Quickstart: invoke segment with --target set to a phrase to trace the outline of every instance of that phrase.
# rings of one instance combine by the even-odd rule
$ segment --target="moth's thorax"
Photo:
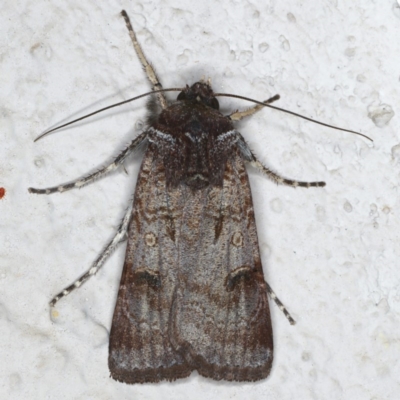
[[[149,140],[163,159],[168,184],[174,186],[184,184],[195,189],[200,189],[210,185],[221,185],[227,159],[233,150],[232,146],[237,142],[237,134],[230,119],[222,115],[216,108],[212,108],[209,104],[215,104],[210,97],[202,97],[188,88],[184,96],[178,96],[178,101],[161,112],[156,123],[149,130]],[[196,84],[207,85],[202,83]]]

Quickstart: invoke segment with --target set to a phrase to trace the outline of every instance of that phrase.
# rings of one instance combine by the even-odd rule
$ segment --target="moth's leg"
[[[271,180],[278,184],[282,184],[294,187],[307,187],[305,188],[314,187],[323,187],[327,184],[323,181],[306,182],[294,180],[285,178],[274,172],[268,168],[264,166],[261,162],[254,157],[254,160],[250,162],[253,166],[266,175]]]
[[[292,325],[294,325],[296,323],[295,321],[290,314],[283,304],[276,295],[274,291],[272,289],[268,282],[265,282],[266,284],[268,294],[273,301],[275,302],[278,307],[284,314],[290,323]]]
[[[114,170],[120,166],[129,155],[145,141],[147,136],[147,132],[144,132],[131,142],[129,146],[122,151],[115,159],[113,162],[105,166],[96,172],[86,176],[78,179],[70,183],[64,184],[54,187],[46,188],[44,189],[28,188],[29,193],[44,194],[49,194],[57,192],[63,192],[75,188],[79,188],[83,186],[91,183],[95,180]]]
[[[52,299],[50,303],[50,307],[54,307],[57,302],[62,298],[81,286],[84,282],[97,273],[97,272],[102,266],[106,260],[116,248],[118,244],[126,240],[127,238],[127,232],[133,206],[133,201],[128,209],[118,229],[116,234],[112,240],[108,244],[99,256],[92,265],[89,270],[71,285],[66,288]]]
[[[264,108],[264,106],[260,105],[260,104],[242,111],[238,110],[232,113],[227,116],[229,118],[233,121],[239,121],[254,114],[258,111]],[[269,104],[279,99],[279,95],[276,95],[264,101],[262,103]]]
[[[129,18],[129,17],[124,9],[120,12],[124,19],[132,41],[134,47],[137,55],[146,73],[147,77],[152,85],[152,89],[155,90],[161,89],[163,88],[153,68],[146,58],[139,43],[138,42],[134,31]],[[168,105],[167,101],[163,93],[157,93],[156,95],[162,108],[165,109]]]
[[[306,182],[288,179],[281,176],[263,165],[255,156],[251,151],[246,143],[240,133],[236,132],[237,138],[236,142],[245,160],[256,168],[277,184],[283,184],[294,187],[322,187],[326,185],[326,183],[322,181],[310,182]]]

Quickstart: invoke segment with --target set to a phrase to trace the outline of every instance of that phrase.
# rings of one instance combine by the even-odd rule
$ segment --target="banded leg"
[[[251,151],[244,139],[240,134],[241,133],[236,132],[237,138],[236,142],[245,160],[257,169],[263,173],[269,178],[273,181],[278,184],[283,184],[294,187],[300,186],[301,187],[322,187],[326,185],[326,183],[322,181],[310,182],[306,182],[287,179],[274,172],[262,164]]]
[[[116,234],[112,240],[108,244],[100,255],[95,261],[90,268],[90,269],[71,285],[66,288],[52,299],[49,306],[54,307],[57,302],[63,297],[64,297],[79,287],[92,276],[96,274],[97,272],[103,265],[107,259],[112,253],[116,248],[118,244],[126,240],[127,238],[127,232],[133,206],[133,202],[132,201],[118,229]]]
[[[236,111],[227,116],[229,118],[233,121],[239,121],[254,114],[260,110],[264,108],[265,107],[260,104],[242,111]],[[264,101],[262,103],[269,104],[279,99],[280,98],[279,94],[274,96]]]
[[[91,183],[95,180],[114,170],[120,166],[130,154],[142,144],[143,144],[147,136],[147,132],[144,132],[131,142],[129,146],[126,148],[117,156],[113,162],[105,166],[96,172],[86,176],[78,179],[70,183],[44,189],[28,188],[29,193],[42,194],[49,194],[57,192],[63,192],[75,188],[79,188],[83,186]]]
[[[129,18],[129,17],[124,9],[120,12],[124,19],[137,55],[146,73],[147,77],[152,85],[152,90],[162,89],[163,88],[156,74],[154,69],[151,65],[147,60],[137,39]],[[162,93],[157,93],[156,95],[158,99],[160,104],[163,109],[167,108],[168,104],[164,94]]]
[[[290,314],[283,304],[276,295],[274,291],[272,289],[268,282],[265,282],[266,284],[268,294],[273,301],[275,302],[278,307],[284,314],[288,320],[291,325],[293,325],[296,323],[295,321]]]
[[[294,187],[307,187],[305,188],[314,187],[323,187],[327,184],[323,181],[308,182],[293,180],[285,178],[274,172],[265,166],[253,155],[253,160],[249,162],[257,169],[266,175],[271,180],[278,184],[282,184]]]

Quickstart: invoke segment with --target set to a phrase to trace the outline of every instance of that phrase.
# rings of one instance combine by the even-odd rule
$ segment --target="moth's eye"
[[[210,103],[211,107],[217,110],[219,110],[219,103],[217,99],[216,98],[212,98],[211,103],[211,105]]]
[[[183,92],[180,92],[177,98],[178,101],[185,100],[186,100],[186,96],[185,92],[181,91]]]

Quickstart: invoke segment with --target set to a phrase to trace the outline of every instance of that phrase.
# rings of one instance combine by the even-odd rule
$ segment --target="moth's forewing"
[[[172,326],[168,334],[174,347],[201,375],[218,380],[252,381],[264,378],[270,373],[273,355],[272,329],[267,295],[259,253],[254,215],[248,178],[239,150],[232,148],[232,156],[227,163],[222,187],[215,187],[194,193],[186,204],[182,220],[178,259],[179,277],[170,315]]]

